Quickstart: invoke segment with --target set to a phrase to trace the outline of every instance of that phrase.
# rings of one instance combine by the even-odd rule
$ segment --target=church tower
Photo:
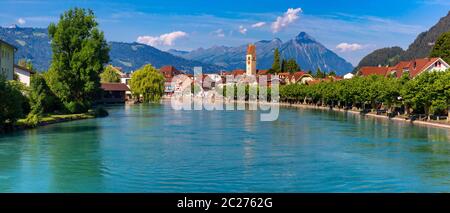
[[[247,48],[246,63],[246,74],[249,75],[256,75],[256,46],[253,44],[249,44]]]

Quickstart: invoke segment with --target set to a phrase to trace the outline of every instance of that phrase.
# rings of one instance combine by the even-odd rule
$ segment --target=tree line
[[[95,100],[101,94],[99,74],[103,72],[104,66],[109,60],[109,47],[104,37],[103,33],[99,28],[92,10],[76,8],[67,11],[61,15],[58,23],[51,23],[48,28],[49,36],[51,40],[52,56],[51,66],[47,72],[39,73],[32,75],[29,88],[17,81],[6,81],[4,77],[0,77],[0,92],[1,102],[0,106],[2,110],[0,113],[0,129],[11,128],[19,118],[26,117],[27,123],[32,126],[37,124],[39,120],[44,114],[50,113],[85,113],[92,109]],[[21,65],[29,69],[33,69],[32,64],[26,61],[20,61]]]
[[[404,74],[401,78],[387,78],[377,75],[372,75],[365,77],[357,76],[351,79],[336,81],[324,81],[320,83],[311,85],[295,84],[285,85],[280,88],[280,100],[285,102],[306,104],[322,106],[327,106],[331,108],[354,109],[366,111],[373,111],[381,109],[386,109],[388,113],[415,114],[425,114],[429,120],[431,115],[444,115],[449,110],[450,104],[450,70],[441,72],[436,71],[432,72],[425,72],[414,78],[410,79],[408,74]]]

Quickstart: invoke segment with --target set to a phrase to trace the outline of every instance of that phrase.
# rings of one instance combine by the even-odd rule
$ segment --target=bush
[[[30,127],[34,127],[38,126],[39,122],[39,115],[31,113],[30,113],[25,120],[26,125]]]
[[[43,75],[38,73],[31,76],[30,89],[30,93],[29,97],[30,101],[31,113],[39,115],[43,113],[49,113],[54,111],[60,108],[60,104],[57,98],[50,89]]]
[[[95,116],[98,117],[107,117],[109,114],[107,110],[103,107],[99,106],[101,107],[97,107],[94,112]]]
[[[11,128],[19,118],[23,116],[24,109],[24,105],[26,105],[26,98],[14,82],[7,82],[3,76],[0,76],[0,129]]]

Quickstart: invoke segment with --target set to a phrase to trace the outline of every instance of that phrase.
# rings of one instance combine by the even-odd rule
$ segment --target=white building
[[[354,74],[350,73],[348,73],[344,75],[343,78],[346,79],[350,79],[354,77]]]
[[[14,65],[14,72],[18,77],[18,79],[17,80],[21,82],[27,86],[30,86],[31,76],[33,73],[34,75],[34,71],[28,69],[20,66],[18,65]]]

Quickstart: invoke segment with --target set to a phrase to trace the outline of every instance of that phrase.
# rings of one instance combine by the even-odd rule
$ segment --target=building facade
[[[406,73],[410,78],[414,78],[424,72],[437,71],[444,71],[450,69],[450,65],[441,58],[422,58],[420,59],[416,59],[409,61],[401,61],[396,65],[392,67],[386,66],[369,66],[361,67],[359,71],[358,70],[358,75],[366,76],[371,75],[379,75],[387,77],[395,77],[399,78]]]
[[[16,79],[27,86],[30,86],[31,76],[33,73],[34,75],[34,71],[28,69],[24,67],[18,65],[14,65],[14,73],[17,75],[18,79]]]
[[[2,40],[0,40],[0,74],[4,76],[7,80],[13,80],[14,72],[14,54],[16,50],[16,49],[13,45],[9,44]]]
[[[256,46],[253,44],[249,44],[247,48],[246,63],[246,74],[249,75],[256,75]]]

